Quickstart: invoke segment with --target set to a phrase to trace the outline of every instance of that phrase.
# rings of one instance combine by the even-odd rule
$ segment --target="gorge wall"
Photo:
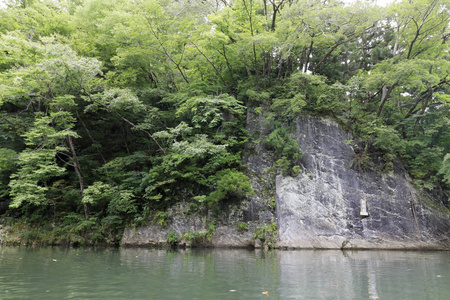
[[[444,249],[449,247],[450,220],[449,215],[426,206],[426,195],[420,195],[411,185],[406,172],[397,164],[390,173],[367,170],[363,171],[350,167],[355,156],[352,146],[344,141],[353,139],[337,123],[327,120],[306,117],[296,120],[296,136],[304,154],[302,161],[303,172],[297,178],[277,177],[276,184],[277,206],[277,219],[279,230],[279,246],[301,248],[385,248],[394,249],[409,248],[413,249],[422,248]]]
[[[297,140],[304,155],[301,161],[302,172],[296,177],[273,176],[270,169],[274,160],[271,153],[265,150],[261,141],[248,148],[244,160],[247,166],[256,195],[239,203],[229,205],[216,216],[215,230],[205,244],[220,247],[236,247],[259,246],[258,241],[254,239],[255,231],[264,226],[276,222],[278,229],[275,237],[277,246],[284,248],[353,249],[450,249],[450,216],[438,204],[428,205],[434,202],[414,189],[404,169],[398,164],[388,173],[379,171],[363,170],[351,166],[355,155],[354,149],[346,141],[353,138],[332,120],[305,116],[296,120],[294,136]],[[133,229],[125,229],[122,245],[160,245],[166,243],[166,236],[172,229],[180,236],[189,232],[207,232],[208,216],[186,214],[181,206],[172,209],[168,226],[150,225]],[[266,135],[262,116],[249,113],[247,122],[250,134]]]

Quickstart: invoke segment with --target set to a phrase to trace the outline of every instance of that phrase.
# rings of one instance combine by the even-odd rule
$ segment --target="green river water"
[[[450,252],[359,251],[289,251],[227,250],[208,249],[204,250],[179,250],[175,251],[146,249],[96,249],[24,248],[0,247],[0,299],[278,299],[431,299],[450,299]]]

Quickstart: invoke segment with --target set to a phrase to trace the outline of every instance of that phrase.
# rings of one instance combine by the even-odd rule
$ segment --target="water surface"
[[[34,249],[1,247],[0,252],[0,299],[396,299],[450,299],[450,252],[357,251],[276,251],[268,252],[248,250],[183,250],[173,251],[149,249],[72,249],[44,248]]]

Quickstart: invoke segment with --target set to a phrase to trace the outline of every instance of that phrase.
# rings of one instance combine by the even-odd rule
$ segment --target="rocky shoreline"
[[[351,166],[356,152],[347,141],[353,138],[333,120],[305,116],[297,120],[295,135],[303,153],[301,173],[295,177],[277,175],[273,183],[259,179],[269,177],[267,170],[271,164],[271,156],[259,143],[246,158],[246,163],[250,173],[256,174],[251,178],[256,195],[246,202],[231,207],[218,216],[215,230],[206,238],[196,241],[189,240],[190,233],[206,237],[208,229],[208,218],[193,214],[184,214],[181,208],[174,208],[167,226],[151,225],[125,230],[121,245],[126,246],[162,246],[167,244],[167,236],[172,230],[179,238],[179,244],[185,246],[196,245],[214,247],[263,247],[268,239],[272,239],[271,247],[285,249],[377,249],[410,250],[450,250],[450,216],[444,206],[440,209],[436,203],[413,187],[404,169],[398,164],[389,172],[362,170]],[[257,130],[264,132],[262,122],[257,116],[249,115],[248,124],[251,133]],[[271,224],[276,224],[276,230],[266,230]],[[275,197],[275,207],[269,202]],[[434,203],[435,208],[430,207],[429,202]],[[258,232],[263,231],[263,236],[258,236]],[[274,193],[269,193],[272,186]]]

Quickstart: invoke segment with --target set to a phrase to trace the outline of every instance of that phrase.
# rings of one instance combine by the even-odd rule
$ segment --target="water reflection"
[[[175,252],[160,250],[126,249],[121,252],[121,261],[132,268],[146,268],[148,273],[157,274],[148,285],[147,289],[150,294],[157,294],[164,299],[250,299],[261,295],[264,290],[276,290],[279,283],[277,256],[274,252],[266,253],[258,251],[232,250],[179,250]],[[158,278],[165,278],[165,280],[158,280]]]
[[[450,289],[448,285],[450,261],[450,252],[412,252],[390,251],[365,251],[353,252],[331,251],[293,251],[291,252],[280,252],[280,294],[282,299],[320,299],[324,298],[333,299],[449,299]]]
[[[270,252],[243,250],[180,250],[176,251],[139,249],[110,249],[106,250],[41,248],[42,249],[0,248],[0,299],[449,299],[450,252],[361,251],[357,252],[327,251],[276,251]]]

